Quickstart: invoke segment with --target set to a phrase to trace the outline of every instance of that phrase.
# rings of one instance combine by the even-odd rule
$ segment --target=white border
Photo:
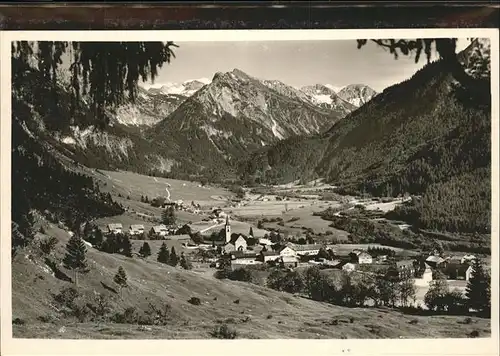
[[[1,353],[6,355],[39,354],[61,355],[78,354],[86,355],[113,354],[127,355],[134,354],[231,355],[335,355],[441,355],[497,355],[499,349],[498,286],[498,242],[499,222],[498,175],[499,159],[498,125],[499,109],[499,44],[498,29],[374,29],[370,30],[199,30],[177,31],[0,31],[1,55],[0,59],[1,75],[1,119],[0,123],[1,143],[0,159],[1,167],[1,197],[0,201],[1,223],[1,348]],[[170,40],[180,43],[190,41],[298,41],[327,40],[352,40],[360,38],[422,38],[427,37],[452,37],[456,38],[487,37],[491,39],[492,117],[492,288],[492,300],[491,339],[423,339],[401,340],[384,339],[378,340],[240,340],[231,341],[203,340],[55,340],[12,339],[10,228],[10,204],[11,124],[10,42],[16,40],[42,41],[47,40],[76,41],[120,41]]]

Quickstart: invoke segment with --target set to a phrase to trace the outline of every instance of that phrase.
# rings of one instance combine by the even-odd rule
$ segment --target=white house
[[[361,250],[357,250],[353,252],[356,254],[357,258],[358,264],[371,264],[373,261],[372,256],[366,252]]]
[[[251,253],[239,251],[235,251],[231,253],[232,264],[234,268],[234,265],[252,265],[261,263],[261,262],[257,260],[258,255],[254,253]]]
[[[295,249],[290,246],[286,246],[280,250],[279,255],[283,257],[296,257],[297,255],[297,253]]]
[[[281,254],[275,251],[261,251],[260,253],[261,257],[261,260],[265,263],[269,262],[270,261],[275,261],[281,258]]]
[[[108,233],[117,234],[122,233],[123,231],[123,227],[121,223],[112,223],[107,225]]]
[[[470,255],[466,255],[461,258],[461,263],[463,264],[469,262],[470,262],[476,259],[476,256],[469,254]]]
[[[285,255],[280,257],[280,262],[287,266],[291,266],[290,265],[297,267],[298,263],[298,259],[297,256],[287,256]]]
[[[268,239],[264,238],[260,238],[259,240],[259,244],[265,246],[269,246],[273,245],[272,241]]]
[[[305,245],[295,244],[292,246],[286,246],[293,249],[297,255],[304,256],[314,256],[318,254],[320,249],[324,246],[316,244],[307,244]]]
[[[164,225],[160,225],[156,226],[153,226],[150,231],[151,234],[159,236],[166,236],[168,232],[168,230],[166,226]]]
[[[446,260],[439,256],[434,255],[428,256],[425,262],[428,264],[432,267],[435,268],[437,267],[446,261]]]
[[[132,235],[140,235],[144,233],[144,225],[137,225],[133,224],[135,225],[131,225],[129,229],[129,234]]]

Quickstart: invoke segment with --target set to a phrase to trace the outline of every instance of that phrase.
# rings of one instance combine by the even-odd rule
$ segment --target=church
[[[243,235],[239,235],[231,236],[231,228],[229,215],[226,216],[225,231],[225,243],[222,249],[223,253],[228,254],[235,251],[247,251],[247,242]]]

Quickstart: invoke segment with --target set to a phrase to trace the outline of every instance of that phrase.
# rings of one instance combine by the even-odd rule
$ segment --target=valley
[[[197,257],[202,246],[186,247],[189,236],[173,236],[159,240],[132,240],[133,258],[103,252],[91,247],[87,248],[91,273],[80,278],[78,289],[84,300],[91,301],[95,292],[107,296],[113,310],[133,307],[147,312],[148,303],[168,304],[168,324],[146,326],[104,322],[73,322],[60,316],[52,295],[71,285],[56,276],[35,251],[28,249],[17,255],[13,265],[14,317],[24,321],[25,325],[14,325],[14,336],[28,338],[116,339],[126,337],[132,339],[154,339],[171,338],[178,339],[209,338],[217,325],[228,325],[238,333],[238,338],[359,338],[466,337],[469,327],[460,321],[465,317],[440,315],[424,316],[408,315],[396,310],[371,308],[348,308],[315,301],[299,295],[292,295],[267,288],[265,281],[252,283],[214,279],[215,270]],[[95,178],[106,192],[126,208],[124,214],[95,220],[96,225],[104,231],[109,223],[121,223],[125,229],[132,224],[143,224],[146,232],[160,221],[162,209],[140,201],[141,196],[157,197],[165,194],[164,187],[168,186],[172,200],[194,201],[202,206],[199,215],[179,210],[176,214],[178,225],[189,224],[195,232],[213,224],[202,222],[216,206],[231,214],[231,225],[233,233],[246,234],[251,226],[255,237],[260,238],[277,228],[287,236],[301,236],[305,230],[311,232],[319,243],[329,243],[333,239],[343,242],[336,245],[336,253],[342,255],[357,249],[384,247],[379,244],[348,244],[347,232],[328,227],[328,222],[312,214],[329,207],[334,208],[351,201],[351,205],[366,204],[368,210],[388,204],[347,197],[338,201],[312,198],[311,186],[271,187],[276,195],[260,195],[247,192],[239,207],[234,207],[234,194],[227,189],[210,186],[203,187],[195,182],[149,177],[130,172],[94,171]],[[192,258],[193,268],[188,271],[156,262],[156,257],[162,243]],[[45,226],[43,236],[56,236],[59,243],[49,259],[64,255],[64,247],[70,236],[66,230],[42,220],[37,223]],[[112,292],[112,276],[120,265],[128,272],[128,286],[121,297]],[[473,317],[474,329],[484,336],[489,333],[489,319]],[[151,246],[151,256],[143,259],[136,253],[145,241]],[[265,223],[258,229],[258,221],[264,216],[269,219],[281,217],[285,224]],[[280,201],[270,201],[283,194],[290,194],[291,189],[298,197]],[[416,252],[393,247],[399,256],[415,256]],[[200,298],[201,304],[195,307],[187,301],[192,297]],[[314,193],[322,194],[321,186],[314,186]],[[298,269],[307,268],[307,262]],[[401,204],[396,200],[393,205]],[[417,298],[423,300],[423,294]]]
[[[326,75],[324,84],[292,85],[280,80],[255,76],[235,67],[212,73],[211,79],[178,80],[140,86],[135,74],[155,80],[156,65],[170,58],[168,43],[110,43],[108,49],[92,43],[73,43],[74,50],[89,55],[75,65],[71,80],[54,79],[44,65],[57,67],[58,60],[33,64],[26,59],[33,53],[29,44],[19,43],[13,48],[12,119],[12,321],[14,337],[95,339],[292,338],[457,338],[490,337],[492,252],[491,203],[491,105],[489,51],[484,42],[476,40],[455,56],[456,62],[441,58],[419,68],[412,76],[379,92],[355,78],[343,76],[343,87],[325,83],[336,78]],[[63,53],[68,43],[48,43],[39,52]],[[101,73],[97,61],[111,73]]]

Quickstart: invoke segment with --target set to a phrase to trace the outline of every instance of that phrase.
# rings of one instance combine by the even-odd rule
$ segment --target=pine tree
[[[182,252],[181,255],[180,262],[180,266],[185,269],[188,270],[192,269],[192,264],[190,260],[185,256],[184,252]]]
[[[119,286],[120,290],[120,297],[122,294],[122,289],[128,287],[127,280],[127,276],[125,271],[121,265],[118,270],[118,271],[114,277],[114,282]]]
[[[250,227],[249,234],[250,237],[254,237],[253,228],[254,227]]]
[[[94,247],[98,248],[98,250],[103,243],[103,234],[99,227],[94,230],[94,235],[92,243]]]
[[[139,251],[139,254],[144,258],[145,258],[151,255],[151,250],[149,244],[146,242],[145,241]]]
[[[176,267],[179,262],[179,258],[176,253],[174,246],[173,245],[170,254],[169,262],[168,262],[171,266]]]
[[[161,218],[164,225],[174,225],[176,221],[175,212],[173,207],[171,206],[163,210]]]
[[[12,45],[13,87],[25,82],[24,78],[32,73],[33,69],[38,70],[43,81],[47,83],[44,96],[37,96],[33,100],[40,110],[52,115],[51,120],[56,121],[57,105],[60,94],[55,87],[58,83],[67,79],[61,77],[59,69],[66,52],[69,60],[70,76],[67,81],[68,91],[71,101],[71,111],[73,112],[80,108],[82,96],[87,96],[94,116],[92,124],[103,125],[107,124],[108,118],[105,112],[106,108],[122,104],[127,99],[134,101],[138,94],[137,84],[139,80],[154,80],[163,64],[168,63],[174,57],[173,48],[178,46],[171,42],[90,42],[40,41],[35,43],[26,41],[14,41]]]
[[[490,278],[487,274],[481,261],[477,258],[473,260],[472,267],[472,273],[470,278],[467,284],[466,291],[466,296],[468,303],[469,307],[477,311],[482,312],[489,312],[491,305],[491,293]]]
[[[86,258],[86,248],[85,244],[81,238],[78,234],[74,234],[67,243],[66,248],[66,254],[63,260],[65,267],[69,269],[74,271],[75,277],[75,284],[78,285],[78,273],[88,273],[89,269],[88,264]]]
[[[144,202],[145,200],[143,195],[141,195],[140,202]]]
[[[170,255],[166,245],[165,242],[163,242],[158,253],[157,257],[157,261],[164,264],[168,263],[170,259]]]
[[[121,252],[124,256],[128,257],[132,257],[132,247],[131,242],[128,236],[126,235],[125,234],[122,238],[121,243]]]

